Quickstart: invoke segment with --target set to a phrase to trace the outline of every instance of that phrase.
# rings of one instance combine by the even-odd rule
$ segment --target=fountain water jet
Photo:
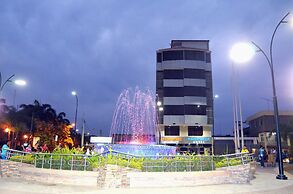
[[[135,88],[135,90],[129,89],[125,89],[120,95],[117,102],[113,117],[111,129],[110,133],[113,139],[113,143],[124,144],[155,144],[156,125],[156,121],[157,117],[156,114],[156,107],[155,100],[154,96],[150,90],[142,91],[138,89],[140,88]]]

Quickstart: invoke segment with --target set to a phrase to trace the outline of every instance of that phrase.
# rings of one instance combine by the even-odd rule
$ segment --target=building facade
[[[276,147],[276,134],[275,125],[274,112],[272,111],[262,111],[250,116],[246,119],[246,123],[250,126],[246,128],[244,132],[247,136],[258,137],[258,142],[266,148],[269,149],[275,147]],[[282,130],[282,126],[285,125],[290,124],[290,122],[293,122],[293,112],[286,112],[283,111],[279,112],[279,121],[281,130]],[[281,139],[286,148],[286,146],[290,146],[292,141],[293,136],[292,138],[293,129],[292,128],[292,133],[288,135],[288,139]]]
[[[161,49],[157,50],[156,57],[157,61],[156,70],[156,97],[158,108],[160,144],[175,145],[182,151],[186,151],[200,153],[210,152],[212,145],[213,115],[213,97],[212,80],[211,53],[209,49],[209,40],[171,40],[171,48]]]

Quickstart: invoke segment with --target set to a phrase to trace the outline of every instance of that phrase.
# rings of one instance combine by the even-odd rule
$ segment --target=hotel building
[[[157,50],[156,55],[156,96],[159,120],[158,127],[160,143],[163,144],[177,146],[181,152],[193,152],[201,154],[211,152],[212,142],[213,120],[213,97],[212,80],[211,53],[209,49],[209,40],[171,40],[171,48],[161,49]]]

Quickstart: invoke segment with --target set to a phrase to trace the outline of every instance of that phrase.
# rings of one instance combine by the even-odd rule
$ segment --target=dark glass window
[[[164,108],[164,115],[184,115],[184,105],[165,105]]]
[[[202,136],[203,134],[203,127],[201,126],[188,126],[188,136]]]
[[[163,92],[164,90],[164,96],[167,97],[178,97],[189,96],[193,96],[206,97],[206,88],[204,87],[188,86],[184,86],[186,87],[164,87]]]
[[[183,79],[183,70],[164,70],[164,79]]]
[[[206,53],[206,61],[207,63],[211,63],[211,53]]]
[[[189,86],[185,86],[184,89],[184,96],[195,96],[206,97],[206,88],[204,87]]]
[[[157,53],[157,63],[162,62],[162,54],[161,53]]]
[[[205,79],[205,70],[201,69],[184,69],[184,78],[188,78],[199,79]]]
[[[205,61],[204,52],[202,51],[198,51],[187,50],[183,51],[185,52],[185,60],[194,60]]]
[[[174,51],[164,51],[163,54],[163,61],[176,60],[183,60],[183,50],[176,50]]]
[[[179,136],[180,134],[180,130],[179,126],[165,126],[165,136]]]
[[[164,87],[164,96],[167,97],[183,97],[184,95],[184,88],[182,87]]]
[[[186,105],[184,106],[185,114],[186,115],[206,115],[206,106],[202,105]]]

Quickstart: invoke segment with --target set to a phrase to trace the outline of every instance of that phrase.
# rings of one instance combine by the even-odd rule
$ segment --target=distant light
[[[16,80],[13,82],[17,85],[21,86],[25,86],[26,85],[26,81],[24,80]]]
[[[26,139],[29,137],[26,135],[24,135],[23,138]]]
[[[292,15],[289,21],[290,26],[293,28],[293,17]]]
[[[200,108],[200,105],[197,105],[197,108]]]
[[[219,95],[217,94],[213,96],[215,97],[213,98],[219,98]]]
[[[88,135],[90,135],[89,131],[87,134]]]
[[[159,107],[159,111],[163,111],[165,109],[163,107]]]
[[[161,106],[162,104],[161,100],[160,102],[159,100],[157,103],[157,106]]]
[[[74,127],[75,125],[75,123],[73,123],[72,122],[71,127]]]
[[[254,46],[249,43],[245,42],[241,42],[236,44],[231,48],[230,53],[230,58],[234,61],[232,62],[239,63],[245,63],[251,60],[254,55],[256,51]]]
[[[76,91],[72,91],[71,94],[75,96],[77,95]]]
[[[80,129],[76,129],[76,132],[80,131],[78,130]]]
[[[11,130],[8,128],[9,127],[5,128],[5,132],[7,133]]]

